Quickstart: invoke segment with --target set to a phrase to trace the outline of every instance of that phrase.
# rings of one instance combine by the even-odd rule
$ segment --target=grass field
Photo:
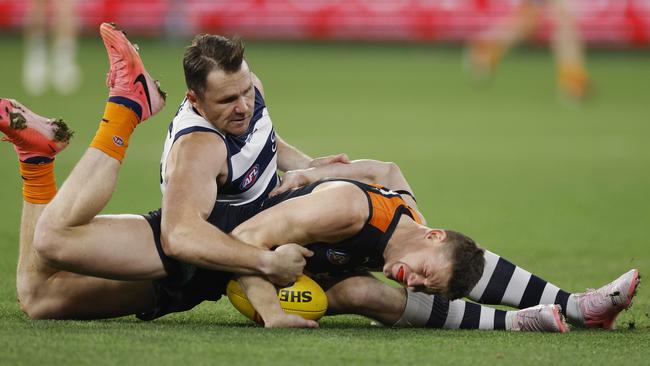
[[[462,74],[460,49],[418,45],[250,43],[247,50],[251,65],[265,83],[268,105],[277,130],[285,139],[313,156],[345,152],[353,158],[372,158],[397,162],[411,182],[423,211],[432,225],[460,230],[474,237],[484,246],[570,291],[603,285],[630,268],[637,267],[647,276],[650,272],[650,147],[650,53],[597,52],[590,55],[589,64],[596,87],[594,98],[581,106],[567,105],[556,98],[552,60],[544,49],[523,51],[508,57],[494,83],[477,89]],[[578,330],[566,335],[417,329],[399,330],[374,327],[361,317],[343,316],[322,319],[320,330],[265,330],[252,326],[225,301],[200,305],[195,310],[146,323],[131,317],[102,321],[30,321],[16,304],[15,279],[21,197],[15,155],[8,143],[0,148],[0,365],[96,365],[100,364],[203,365],[307,364],[314,365],[523,364],[648,364],[650,355],[650,294],[642,285],[633,308],[618,319],[619,330],[611,332]],[[122,169],[118,188],[105,213],[142,213],[159,206],[158,167],[164,133],[184,92],[181,65],[182,45],[139,39],[144,61],[169,93],[169,105],[162,114],[138,128]],[[103,83],[107,65],[100,39],[84,40],[80,56],[85,74],[84,88],[74,96],[25,97],[20,81],[21,45],[17,38],[3,37],[0,42],[3,51],[0,96],[14,97],[43,115],[64,117],[77,132],[72,145],[57,160],[57,173],[60,184],[91,140],[102,112],[106,93]]]

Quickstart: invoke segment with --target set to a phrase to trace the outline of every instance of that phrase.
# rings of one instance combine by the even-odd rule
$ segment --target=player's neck
[[[403,215],[397,225],[384,251],[384,258],[387,262],[394,258],[399,258],[412,251],[422,243],[422,239],[428,231],[427,228],[417,223],[412,219],[406,215]]]

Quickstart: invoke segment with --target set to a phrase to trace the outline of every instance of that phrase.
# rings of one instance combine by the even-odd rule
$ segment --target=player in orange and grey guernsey
[[[353,313],[368,316],[386,325],[479,329],[497,329],[547,331],[568,331],[566,325],[558,315],[561,311],[573,325],[611,329],[618,313],[628,307],[638,283],[638,270],[631,270],[603,288],[573,295],[490,252],[478,249],[471,239],[457,232],[428,228],[419,211],[410,187],[395,164],[367,161],[355,161],[346,165],[341,164],[287,173],[284,184],[273,193],[304,185],[292,192],[293,197],[257,215],[236,228],[233,233],[244,241],[269,246],[278,241],[285,240],[305,245],[315,254],[307,260],[306,271],[325,288],[330,306],[328,314]],[[251,302],[263,318],[281,310],[273,288],[259,277],[244,277],[239,279]],[[461,300],[447,301],[465,295],[478,302],[524,308],[519,311],[502,311]],[[389,287],[368,274],[377,270],[402,284],[406,289]],[[358,177],[378,182],[395,190],[348,180],[318,180],[324,177]],[[475,271],[483,266],[478,279]]]

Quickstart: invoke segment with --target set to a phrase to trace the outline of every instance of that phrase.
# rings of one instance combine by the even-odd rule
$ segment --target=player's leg
[[[77,30],[78,26],[75,11],[76,0],[58,0],[52,3],[55,7],[55,19],[52,25],[54,32],[52,62],[52,79],[54,87],[62,94],[71,94],[77,90],[81,81],[81,71],[77,63]]]
[[[361,315],[375,320],[385,325],[393,325],[398,321],[406,306],[406,290],[402,288],[397,288],[381,282],[368,273],[329,279],[315,279],[326,292],[328,303],[327,315],[350,314]]]
[[[554,26],[552,37],[552,45],[556,64],[558,88],[563,95],[573,100],[580,100],[586,97],[589,90],[589,78],[584,59],[584,51],[575,19],[565,0],[551,0],[550,3]]]
[[[617,315],[623,310],[629,307],[639,281],[639,275],[637,270],[631,270],[609,284],[597,290],[592,290],[585,293],[571,293],[529,272],[498,255],[486,250],[485,255],[485,265],[482,277],[470,293],[469,298],[484,304],[505,305],[521,308],[525,308],[540,304],[557,304],[561,306],[564,314],[572,324],[596,327],[612,328]]]
[[[90,319],[114,317],[139,313],[151,309],[154,302],[153,289],[151,281],[136,281],[130,282],[109,280],[62,271],[49,266],[41,259],[32,246],[34,228],[39,217],[46,205],[33,203],[27,201],[23,202],[17,272],[17,293],[21,309],[32,319]]]
[[[13,143],[19,157],[20,171],[23,182],[23,202],[17,271],[17,289],[18,299],[23,311],[33,318],[103,318],[131,314],[149,309],[153,303],[153,290],[151,282],[121,282],[83,276],[67,272],[60,271],[49,266],[42,260],[33,248],[34,229],[41,214],[56,192],[56,185],[54,177],[54,156],[67,145],[71,133],[62,121],[49,120],[27,112],[23,106],[5,99],[0,99],[0,131],[4,133],[5,139]]]
[[[47,0],[29,0],[24,29],[24,53],[23,76],[23,84],[25,89],[29,94],[36,95],[40,95],[44,93],[47,87],[48,77],[46,23],[46,16]]]
[[[539,0],[526,0],[509,16],[503,20],[498,22],[488,29],[480,34],[474,39],[470,41],[465,62],[470,72],[475,76],[481,78],[489,76],[494,73],[501,59],[510,49],[530,35],[536,27],[539,10]]]
[[[148,279],[162,276],[164,271],[154,246],[142,243],[153,243],[152,231],[143,217],[132,215],[95,217],[105,206],[113,193],[122,159],[128,146],[128,139],[137,125],[161,110],[164,105],[164,94],[159,90],[156,82],[148,75],[136,50],[123,33],[112,25],[104,23],[101,27],[101,34],[110,59],[110,69],[107,80],[110,91],[104,114],[96,135],[89,148],[75,167],[57,195],[44,211],[36,227],[35,245],[43,257],[59,268],[80,273],[116,279]]]
[[[638,270],[631,270],[612,282],[596,290],[591,290],[584,293],[571,293],[517,266],[511,262],[493,253],[485,250],[485,268],[481,278],[468,297],[477,302],[490,305],[506,305],[522,309],[528,309],[537,305],[559,305],[563,314],[574,325],[593,327],[601,327],[611,329],[618,314],[629,307],[639,281]],[[443,321],[439,324],[473,324],[480,316],[479,325],[490,320],[493,324],[501,324],[504,314],[488,308],[481,307],[476,304],[459,301],[448,303],[446,299],[409,293],[409,299],[421,304],[410,309],[419,319],[426,318],[428,322]],[[351,292],[342,297],[354,299],[353,295],[362,296],[382,293],[381,289],[370,290],[366,288],[361,292],[355,292],[355,287],[350,286]],[[429,319],[440,306],[449,306],[450,319],[441,313],[430,320]],[[389,293],[381,295],[378,299],[389,298]],[[349,281],[365,281],[361,277]],[[485,313],[488,318],[482,318]]]
[[[460,329],[503,330],[561,332],[569,331],[561,316],[557,305],[547,305],[535,308],[512,311],[500,310],[461,300],[449,301],[441,296],[410,292],[402,288],[396,288],[380,281],[370,275],[349,277],[332,283],[324,283],[328,300],[328,314],[353,314],[362,315],[376,320],[387,326]]]

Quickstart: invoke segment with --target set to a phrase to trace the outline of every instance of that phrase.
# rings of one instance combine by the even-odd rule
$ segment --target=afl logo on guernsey
[[[349,262],[350,259],[349,254],[342,252],[335,251],[331,249],[328,249],[326,253],[327,258],[332,264],[339,265],[343,265]]]
[[[255,164],[255,165],[251,167],[247,173],[244,176],[239,186],[239,189],[243,191],[251,187],[257,180],[259,176],[260,171],[259,164]]]

